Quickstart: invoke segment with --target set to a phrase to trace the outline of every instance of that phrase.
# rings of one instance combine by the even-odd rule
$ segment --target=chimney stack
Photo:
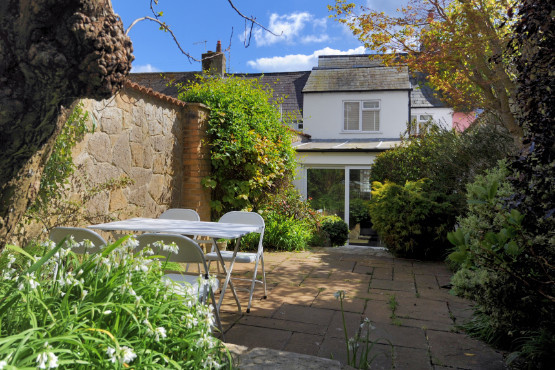
[[[224,76],[226,69],[226,60],[225,55],[222,51],[221,45],[221,41],[217,41],[216,52],[210,51],[206,53],[202,54],[202,69],[204,73],[215,75]]]

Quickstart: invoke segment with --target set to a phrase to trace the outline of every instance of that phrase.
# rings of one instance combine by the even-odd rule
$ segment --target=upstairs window
[[[377,100],[370,100],[366,101],[344,101],[344,124],[343,131],[369,132],[376,132],[380,130],[380,102]]]

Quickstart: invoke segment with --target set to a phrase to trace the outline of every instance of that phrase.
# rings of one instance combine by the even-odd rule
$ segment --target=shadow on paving
[[[346,291],[343,306],[348,336],[353,338],[366,316],[375,327],[369,335],[374,344],[370,356],[374,356],[371,369],[504,369],[503,353],[494,350],[487,345],[456,330],[455,325],[463,322],[471,316],[471,303],[449,294],[448,289],[442,287],[448,285],[451,274],[443,262],[423,262],[394,258],[384,251],[363,247],[341,247],[337,248],[316,248],[309,252],[265,252],[266,273],[268,286],[268,298],[263,300],[263,287],[257,283],[250,314],[245,313],[248,293],[240,290],[238,294],[244,312],[239,316],[231,291],[227,291],[221,310],[221,315],[227,342],[252,348],[262,347],[334,359],[348,364],[344,329],[340,302],[333,294],[340,290]],[[234,276],[246,277],[253,265],[235,265]]]

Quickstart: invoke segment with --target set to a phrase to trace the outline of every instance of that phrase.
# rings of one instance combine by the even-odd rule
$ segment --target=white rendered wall
[[[294,182],[295,186],[306,199],[307,195],[306,174],[306,168],[339,168],[344,169],[345,167],[368,168],[371,166],[379,152],[355,152],[351,153],[315,152],[301,152],[296,155],[298,165],[299,164]]]
[[[408,107],[409,91],[375,91],[373,92],[349,92],[307,93],[303,94],[304,102],[303,115],[304,133],[311,135],[312,139],[340,139],[397,138],[405,131],[408,118]],[[357,101],[360,100],[380,100],[380,132],[366,132],[354,133],[344,131],[343,101]]]
[[[452,128],[453,116],[453,110],[450,108],[411,108],[411,116],[419,115],[423,114],[424,115],[433,115],[433,121],[437,124],[444,128],[448,129]]]

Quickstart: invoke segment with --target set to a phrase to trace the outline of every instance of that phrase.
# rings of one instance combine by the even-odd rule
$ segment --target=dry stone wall
[[[102,186],[106,189],[93,197],[87,204],[87,212],[98,215],[106,215],[112,218],[145,217],[156,217],[168,208],[194,208],[200,213],[203,220],[208,220],[210,213],[209,206],[210,192],[201,186],[200,180],[210,172],[209,150],[204,139],[208,110],[202,104],[185,104],[169,99],[161,99],[159,94],[140,91],[131,87],[126,87],[113,97],[104,101],[84,100],[84,110],[88,111],[92,122],[97,126],[93,134],[87,134],[85,138],[74,150],[74,161],[79,169],[76,176],[87,179],[92,186]],[[121,178],[129,178],[133,182],[122,187],[110,187],[105,184]]]

